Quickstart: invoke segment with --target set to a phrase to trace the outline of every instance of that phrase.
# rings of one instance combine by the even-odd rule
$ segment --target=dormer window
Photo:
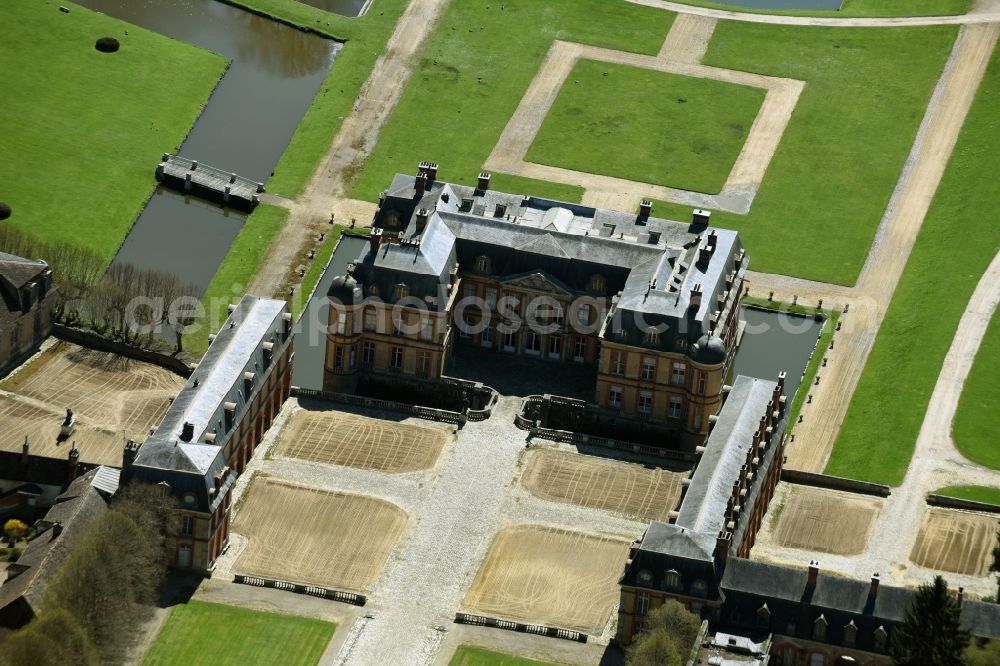
[[[821,614],[814,622],[813,629],[813,639],[819,641],[825,641],[826,637],[828,624],[825,618],[825,615]]]
[[[852,619],[844,628],[844,643],[849,646],[854,646],[856,641],[857,628]]]
[[[481,255],[476,258],[475,263],[475,268],[476,272],[483,273],[491,273],[491,261],[489,257],[485,255]]]
[[[639,583],[644,585],[648,585],[652,584],[653,580],[653,574],[648,570],[644,570],[639,571],[637,579]]]
[[[405,298],[409,296],[409,287],[405,284],[399,283],[394,285],[393,290],[393,296],[394,300],[399,300]]]
[[[506,214],[507,208],[505,204],[497,204],[495,210],[494,216],[497,218],[503,218]]]
[[[651,345],[658,345],[660,338],[660,332],[654,329],[650,329],[645,332],[644,337],[644,343]]]
[[[771,614],[767,604],[765,603],[757,610],[756,617],[756,622],[758,627],[765,628],[769,627],[770,623]]]
[[[887,642],[888,635],[883,625],[880,625],[875,631],[873,637],[873,641],[875,649],[881,651],[885,651]]]
[[[377,285],[373,284],[369,286],[368,292],[369,296],[376,297],[380,296],[380,291]]]
[[[587,290],[593,292],[604,292],[606,289],[606,283],[605,278],[601,275],[594,274],[589,278]]]
[[[681,577],[679,572],[675,570],[670,570],[666,572],[663,583],[664,589],[679,589],[681,586]]]

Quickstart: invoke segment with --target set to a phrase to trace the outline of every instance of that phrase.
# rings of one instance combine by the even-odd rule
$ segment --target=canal
[[[340,47],[338,43],[213,0],[75,0],[79,4],[175,39],[210,50],[231,60],[231,64],[180,149],[179,154],[263,183],[268,179],[330,69]],[[246,215],[158,187],[117,254],[115,261],[170,272],[204,292],[244,223]],[[153,173],[161,154],[149,155],[151,185],[155,182]]]
[[[742,374],[775,381],[780,371],[786,371],[786,393],[790,404],[801,382],[802,376],[823,327],[823,321],[818,321],[813,318],[744,307],[742,315],[746,325],[741,343],[734,362],[734,375]]]
[[[323,386],[323,371],[325,360],[326,329],[329,315],[329,300],[325,298],[334,277],[347,274],[348,265],[357,259],[368,242],[366,238],[344,235],[333,252],[326,270],[318,284],[313,296],[296,326],[296,336],[294,344],[295,361],[293,369],[292,384],[302,388],[321,390]]]

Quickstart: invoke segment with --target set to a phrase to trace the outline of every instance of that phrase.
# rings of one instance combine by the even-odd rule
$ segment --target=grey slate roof
[[[51,528],[40,534],[27,545],[14,567],[23,571],[0,586],[0,610],[21,598],[36,612],[48,582],[69,555],[73,548],[95,519],[107,511],[106,501],[93,484],[97,469],[75,479],[47,513],[43,521],[50,523],[61,523],[62,529],[58,535]]]
[[[676,522],[678,526],[715,536],[724,526],[725,515],[733,484],[737,480],[761,417],[766,410],[777,383],[740,375],[735,380],[706,442],[704,450],[685,493]]]
[[[208,510],[212,501],[209,489],[214,485],[213,477],[227,465],[223,449],[234,431],[225,429],[225,403],[236,404],[233,421],[237,422],[248,405],[249,391],[244,391],[246,373],[263,374],[267,369],[262,348],[263,342],[273,342],[276,354],[286,346],[289,336],[284,333],[283,315],[288,311],[286,302],[247,295],[243,297],[220,330],[200,363],[172,403],[159,427],[142,443],[131,470],[137,478],[154,483],[166,480],[178,495],[193,492],[201,510]],[[193,435],[188,441],[182,437],[185,422],[192,424]]]
[[[40,260],[30,260],[0,251],[0,328],[22,316],[38,299],[43,298],[52,281],[43,277],[49,272],[49,264]],[[28,303],[24,301],[21,289],[32,282],[38,283]]]

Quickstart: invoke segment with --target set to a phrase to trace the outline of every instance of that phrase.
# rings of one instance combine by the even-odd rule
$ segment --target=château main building
[[[740,329],[739,306],[748,259],[736,232],[709,227],[709,213],[696,210],[689,224],[652,217],[650,202],[643,202],[638,213],[616,211],[491,190],[489,174],[480,174],[475,188],[438,181],[437,165],[424,162],[415,176],[396,175],[389,189],[381,194],[368,245],[345,274],[332,280],[324,389],[352,393],[362,377],[392,374],[434,381],[443,374],[454,345],[466,345],[553,362],[590,364],[597,367],[593,401],[597,409],[620,418],[658,424],[675,436],[675,443],[689,449],[704,441],[710,416],[718,412],[724,381],[736,348]]]

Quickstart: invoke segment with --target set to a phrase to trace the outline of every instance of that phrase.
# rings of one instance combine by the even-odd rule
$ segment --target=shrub
[[[4,220],[10,218],[12,211],[10,205],[4,202],[0,202],[0,220]]]
[[[11,548],[8,553],[7,558],[7,562],[16,562],[22,553],[22,549],[18,548]]]
[[[96,42],[95,47],[98,51],[106,53],[112,53],[118,51],[120,47],[120,43],[116,38],[110,37],[101,37]]]
[[[19,519],[11,518],[4,523],[4,532],[8,539],[17,540],[23,537],[28,532],[28,525]]]

